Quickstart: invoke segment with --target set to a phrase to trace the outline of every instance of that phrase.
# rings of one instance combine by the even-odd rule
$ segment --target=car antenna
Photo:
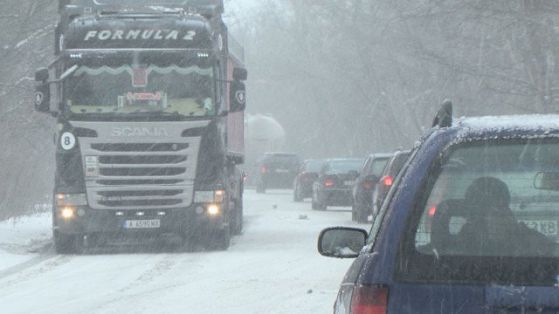
[[[439,126],[440,127],[449,127],[453,124],[452,123],[453,106],[451,101],[447,99],[442,104],[433,122],[433,127]]]

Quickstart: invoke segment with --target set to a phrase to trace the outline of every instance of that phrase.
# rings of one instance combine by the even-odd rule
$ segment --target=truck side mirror
[[[35,90],[35,99],[34,103],[36,111],[41,112],[47,113],[50,112],[50,86],[48,82],[44,82],[46,83],[40,83],[36,85]]]
[[[230,99],[230,112],[239,112],[245,110],[246,106],[246,90],[245,85],[243,82],[235,80],[231,83],[230,94],[231,92]]]
[[[41,68],[37,70],[35,74],[35,81],[45,83],[49,78],[49,72],[47,68]]]
[[[49,72],[47,68],[41,68],[35,72],[35,80],[37,83],[35,89],[35,102],[34,100],[35,109],[40,112],[50,112],[50,85],[48,81],[49,79]]]
[[[233,69],[233,79],[236,81],[246,81],[248,77],[248,73],[246,69],[242,68],[237,68],[237,67]]]

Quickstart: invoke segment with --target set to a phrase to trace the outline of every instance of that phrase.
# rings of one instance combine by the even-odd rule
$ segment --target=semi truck
[[[246,102],[244,82],[247,78],[242,47],[231,37],[222,19],[223,0],[60,0],[60,19],[55,32],[55,57],[53,62],[35,73],[36,86],[35,109],[56,118],[56,165],[53,198],[53,231],[54,247],[58,253],[78,253],[89,246],[105,244],[114,239],[130,238],[143,240],[171,235],[188,242],[196,242],[213,249],[228,249],[232,235],[241,234],[243,221],[243,175],[238,167],[244,162],[244,113]]]

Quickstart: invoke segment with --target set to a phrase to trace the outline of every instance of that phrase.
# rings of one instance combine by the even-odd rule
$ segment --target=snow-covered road
[[[322,258],[316,251],[316,237],[322,228],[334,225],[352,225],[350,213],[347,208],[330,209],[326,212],[312,211],[309,203],[293,203],[290,191],[271,191],[263,196],[248,190],[245,196],[245,229],[243,235],[234,238],[230,250],[222,252],[89,254],[80,256],[57,256],[49,249],[50,227],[50,215],[41,215],[0,223],[0,313],[291,313],[331,313],[338,286],[351,261]]]

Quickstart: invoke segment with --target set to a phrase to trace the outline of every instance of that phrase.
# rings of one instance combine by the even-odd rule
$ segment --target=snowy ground
[[[50,217],[44,214],[0,223],[0,313],[246,313],[330,313],[340,281],[352,261],[331,259],[320,257],[316,251],[316,237],[322,228],[334,225],[352,225],[350,213],[347,208],[330,209],[326,212],[312,211],[309,203],[293,203],[290,191],[274,191],[261,195],[248,191],[245,196],[245,230],[243,235],[234,238],[230,250],[222,252],[169,253],[149,253],[91,254],[79,256],[57,256],[52,251],[50,243]]]

